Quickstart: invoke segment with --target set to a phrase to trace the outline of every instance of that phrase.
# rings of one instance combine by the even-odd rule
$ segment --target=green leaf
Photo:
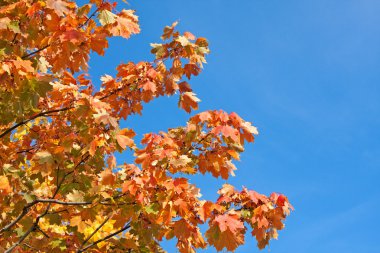
[[[241,216],[244,218],[250,218],[252,213],[252,212],[246,209],[242,209],[241,212]]]
[[[52,90],[52,86],[48,81],[44,81],[33,79],[29,81],[31,85],[34,89],[40,96],[45,97],[47,92],[51,90]]]
[[[18,21],[12,21],[7,25],[8,29],[9,29],[15,33],[20,33],[20,30]]]
[[[152,203],[154,204],[150,204],[150,205],[145,207],[145,211],[149,214],[157,214],[159,210],[159,205],[156,203]]]
[[[16,231],[18,237],[22,236],[24,233],[23,228],[21,227],[19,227],[13,230]]]
[[[14,174],[20,171],[19,170],[19,169],[14,168],[11,164],[5,164],[4,163],[3,168],[4,173],[9,174]]]
[[[65,242],[61,239],[54,239],[48,244],[53,248],[60,248],[60,250],[64,250],[66,249]]]
[[[84,5],[82,7],[78,8],[78,16],[80,16],[87,15],[89,12],[92,6],[91,4],[88,4]]]
[[[33,202],[36,198],[36,197],[30,194],[26,193],[24,195],[24,199],[28,202],[26,203],[30,203]]]
[[[150,44],[151,48],[152,46],[151,53],[155,54],[157,59],[160,58],[164,57],[166,53],[166,50],[162,44],[152,43]]]
[[[66,194],[66,193],[70,192],[77,187],[77,184],[73,183],[68,183],[70,184],[66,184],[61,187],[61,192],[62,194]]]
[[[61,225],[62,223],[62,218],[60,214],[49,214],[48,216],[49,222],[50,224],[54,224]]]

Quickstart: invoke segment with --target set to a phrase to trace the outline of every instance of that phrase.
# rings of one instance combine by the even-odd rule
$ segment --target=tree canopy
[[[277,238],[277,231],[284,227],[283,222],[292,208],[284,195],[276,193],[267,196],[245,188],[238,189],[226,183],[218,190],[219,198],[215,201],[202,199],[199,188],[190,182],[191,175],[207,173],[227,180],[236,170],[233,160],[238,160],[246,142],[252,142],[258,133],[256,128],[236,114],[222,111],[206,111],[194,115],[182,126],[162,132],[145,134],[140,144],[135,144],[135,130],[120,127],[120,122],[129,119],[132,114],[143,114],[143,105],[161,96],[174,96],[179,98],[179,107],[189,113],[197,109],[199,100],[188,81],[200,73],[209,50],[207,40],[188,32],[180,33],[176,28],[177,23],[165,27],[160,43],[152,43],[152,61],[130,62],[116,66],[117,72],[115,76],[104,74],[101,78],[101,88],[94,85],[88,74],[88,62],[90,53],[105,54],[109,38],[119,36],[126,39],[140,32],[138,18],[133,10],[123,9],[108,0],[93,0],[82,6],[67,0],[2,0],[0,7],[0,252],[162,252],[160,242],[164,239],[176,239],[179,252],[194,252],[199,248],[214,247],[218,250],[234,251],[238,246],[243,244],[248,230],[256,240],[260,249],[265,247],[272,238]],[[134,164],[116,160],[115,152],[132,152],[135,157]],[[201,231],[199,225],[208,224],[205,234]]]

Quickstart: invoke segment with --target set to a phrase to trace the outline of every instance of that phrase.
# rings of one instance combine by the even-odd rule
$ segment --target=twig
[[[14,244],[3,253],[9,253],[13,251],[16,247],[22,243],[31,232],[35,230],[36,226],[36,224],[33,224],[25,234]]]
[[[35,249],[34,250],[38,251],[38,249],[26,243],[23,243],[23,245],[31,249]]]
[[[111,217],[113,215],[111,214],[92,232],[90,236],[85,239],[82,244],[81,248],[83,248],[84,245],[99,231]]]
[[[14,45],[18,34],[19,33],[15,33],[15,34],[11,42],[12,45]]]
[[[50,238],[50,236],[45,233],[39,226],[36,226],[36,229],[43,234],[46,238]]]
[[[73,107],[67,107],[63,108],[49,111],[45,111],[37,114],[28,119],[22,121],[14,125],[6,130],[2,133],[0,134],[0,138],[4,137],[4,136],[18,127],[27,123],[32,120],[36,119],[36,118],[51,114],[51,113],[60,112],[72,109]]]
[[[20,58],[25,59],[38,53],[42,51],[51,46],[51,44],[48,44],[43,47],[25,55]],[[78,26],[78,30],[79,29],[86,25],[89,21],[89,20],[93,18],[95,14],[99,11],[99,8],[97,9],[88,17],[84,23]]]
[[[94,16],[100,9],[101,8],[97,8],[86,20],[83,24],[79,25],[78,28],[81,28],[87,24]]]
[[[37,202],[42,203],[58,204],[63,205],[89,205],[93,203],[91,202],[67,202],[61,201],[54,199],[37,199]]]
[[[48,44],[43,47],[37,50],[27,54],[21,57],[23,59],[25,59],[42,51],[50,46],[52,44]]]
[[[90,244],[84,248],[79,249],[77,252],[77,253],[81,253],[94,246],[101,242],[113,237],[114,236],[128,229],[129,227],[130,229],[130,225],[128,222],[128,224],[124,226],[124,227],[109,235]]]
[[[40,217],[42,217],[48,214],[49,214],[50,207],[52,203],[53,202],[46,201],[39,199],[38,199],[28,204],[24,207],[22,212],[16,219],[6,226],[0,230],[0,234],[5,231],[9,230],[12,227],[26,215],[31,207],[38,203],[41,203],[48,202],[49,204],[44,213],[42,216],[37,217],[35,225],[30,228],[36,229],[35,228],[37,225]],[[77,168],[88,156],[84,158],[82,158],[82,159],[76,166],[73,171],[66,173],[62,179],[57,186],[57,188],[54,193],[52,197],[52,199],[56,196],[60,188],[66,177],[74,172],[75,168]],[[21,240],[15,247],[20,244],[23,241]],[[13,250],[15,248],[12,246],[9,250]],[[26,235],[27,236],[30,232]]]
[[[23,209],[22,213],[13,221],[4,227],[0,230],[0,234],[3,233],[3,232],[8,230],[12,227],[27,214],[30,208],[31,207],[39,202],[34,201],[26,205]]]

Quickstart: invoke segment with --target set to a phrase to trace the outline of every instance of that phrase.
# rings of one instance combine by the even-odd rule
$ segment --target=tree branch
[[[53,204],[68,205],[89,205],[93,203],[91,202],[67,202],[61,201],[54,199],[37,199],[36,201],[40,203],[49,203]]]
[[[31,207],[36,204],[39,203],[43,203],[45,202],[40,200],[42,199],[38,200],[35,200],[24,207],[22,213],[13,221],[0,230],[0,234],[4,232],[9,230],[12,227],[26,215]],[[74,172],[74,169],[73,171],[66,173],[60,182],[57,186],[57,188],[54,193],[52,197],[53,198],[56,196],[62,184],[66,177]],[[88,156],[84,158],[82,158],[82,159],[76,166],[75,168],[77,168],[84,160],[88,158]],[[45,212],[45,215],[50,213],[49,212],[49,211],[51,203],[50,202]]]
[[[24,235],[14,244],[3,253],[9,253],[13,251],[16,247],[22,243],[31,232],[35,230],[37,225],[34,223]]]
[[[92,247],[97,245],[97,244],[106,240],[126,230],[131,227],[129,223],[124,226],[124,227],[109,235],[90,244],[84,248],[79,249],[77,252],[77,253],[81,253]]]
[[[79,25],[78,28],[81,28],[87,24],[95,15],[100,9],[101,8],[97,8],[86,20],[83,24]]]
[[[99,100],[103,100],[115,94],[125,88],[127,87],[125,86],[121,87],[120,87],[103,96],[99,98]]]
[[[30,208],[31,207],[39,202],[34,201],[26,205],[23,209],[22,213],[13,221],[4,227],[0,230],[0,234],[8,230],[12,227],[27,214]]]
[[[6,130],[2,133],[0,134],[0,138],[4,137],[7,134],[20,126],[25,124],[32,120],[36,119],[36,118],[48,115],[52,113],[66,111],[71,109],[75,107],[66,107],[64,108],[49,111],[45,111],[37,114],[28,119],[22,121],[14,125]]]
[[[33,224],[25,234],[14,244],[8,249],[3,253],[10,253],[25,240],[30,233],[38,229],[42,233],[46,236],[48,235],[41,230],[40,230],[38,226],[39,220],[46,215],[50,214],[49,212],[51,204],[72,205],[90,205],[94,202],[67,202],[61,201],[54,199],[37,199],[24,207],[23,211],[16,220],[11,223],[5,227],[0,231],[1,232],[8,230],[20,220],[27,212],[30,207],[38,203],[49,203],[44,212],[38,216]],[[94,246],[101,242],[106,240],[122,232],[131,226],[128,224],[121,229],[99,240],[94,242],[86,247],[77,251],[78,253],[83,252],[89,248]],[[110,217],[109,217],[96,229],[98,230],[108,221]],[[105,203],[104,201],[100,201],[99,204]],[[87,239],[87,241],[94,235],[92,235]],[[95,230],[94,234],[97,232]]]
[[[36,229],[43,234],[46,238],[50,238],[50,236],[45,233],[39,226],[36,226]]]
[[[111,214],[92,232],[90,236],[85,239],[82,244],[81,248],[83,248],[84,245],[99,231],[111,217],[113,215]]]
[[[20,58],[25,59],[36,54],[37,54],[42,51],[51,46],[51,44],[48,44],[43,47],[25,55]],[[99,8],[97,9],[88,17],[84,23],[78,26],[78,30],[79,29],[86,25],[95,15],[99,10]]]
[[[25,59],[38,53],[49,47],[51,44],[48,44],[43,47],[37,50],[27,54],[21,57],[23,59]]]
[[[25,246],[36,251],[37,253],[38,251],[38,249],[26,243],[23,243],[23,246]]]

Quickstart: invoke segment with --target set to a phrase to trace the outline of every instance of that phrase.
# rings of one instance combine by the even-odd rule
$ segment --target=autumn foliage
[[[192,175],[201,173],[228,179],[236,169],[233,163],[244,150],[245,143],[254,141],[257,129],[236,114],[222,111],[207,111],[192,116],[184,126],[170,129],[166,132],[144,134],[141,144],[136,144],[134,129],[120,128],[120,121],[129,119],[132,114],[143,114],[143,105],[160,96],[179,96],[179,107],[188,112],[197,109],[199,100],[187,81],[200,73],[209,50],[207,40],[186,32],[182,34],[176,30],[176,24],[165,27],[161,43],[152,44],[152,62],[124,63],[116,66],[117,73],[114,77],[106,74],[101,78],[101,88],[94,86],[87,73],[90,53],[105,54],[109,37],[120,36],[126,39],[140,32],[138,18],[132,10],[121,10],[119,5],[103,0],[93,0],[82,6],[68,0],[2,0],[0,6],[0,252],[161,252],[160,241],[175,238],[179,252],[194,252],[198,249],[213,246],[219,251],[225,249],[232,251],[244,243],[247,231],[256,239],[259,248],[264,248],[272,238],[277,238],[277,231],[284,227],[283,222],[291,208],[286,197],[276,193],[266,196],[245,188],[239,189],[225,183],[218,192],[219,198],[214,202],[202,199],[199,189],[188,180]],[[116,160],[114,152],[132,152],[136,160],[131,164]],[[208,224],[207,230],[201,231],[198,225]]]

